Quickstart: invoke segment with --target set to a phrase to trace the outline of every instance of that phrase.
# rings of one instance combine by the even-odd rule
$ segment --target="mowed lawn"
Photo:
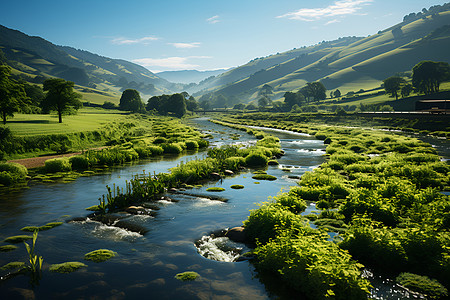
[[[98,129],[103,125],[109,122],[124,119],[129,114],[116,110],[108,110],[93,108],[84,108],[79,110],[77,115],[63,116],[63,123],[58,123],[58,116],[55,114],[46,115],[32,114],[15,114],[14,118],[9,118],[6,125],[15,135],[22,136],[42,135],[53,134],[71,133],[75,132],[92,131]]]

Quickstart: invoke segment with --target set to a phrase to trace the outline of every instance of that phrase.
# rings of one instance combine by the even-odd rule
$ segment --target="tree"
[[[44,81],[43,86],[43,90],[47,92],[44,98],[41,103],[44,112],[48,112],[51,110],[56,110],[58,114],[59,119],[59,123],[62,123],[62,114],[69,111],[72,108],[77,110],[82,107],[82,103],[80,101],[81,95],[73,91],[74,84],[73,82],[58,78],[52,78]]]
[[[294,106],[296,104],[300,106],[302,105],[302,102],[304,102],[305,98],[303,94],[299,92],[295,93],[291,92],[286,92],[284,95],[284,104],[288,112],[289,111],[290,111],[293,105]]]
[[[233,108],[234,109],[239,110],[243,110],[245,108],[245,104],[241,103],[237,104],[235,104]]]
[[[336,89],[334,93],[334,97],[337,98],[341,97],[341,93],[339,89]]]
[[[128,111],[137,112],[142,112],[145,110],[144,105],[141,99],[140,95],[138,91],[134,89],[128,89],[124,90],[120,99],[119,108],[119,109]]]
[[[410,84],[405,84],[401,89],[401,94],[402,98],[409,96],[413,90],[413,86]]]
[[[402,78],[398,76],[392,76],[388,78],[384,80],[383,79],[384,87],[385,91],[393,97],[395,97],[397,101],[398,99],[398,92],[403,84],[405,83],[405,80]]]
[[[441,83],[449,79],[450,75],[450,67],[448,63],[444,62],[422,61],[413,67],[412,85],[418,92],[423,93],[427,95],[432,93],[439,92],[439,88]]]
[[[189,99],[186,99],[186,106],[187,110],[192,111],[194,111],[198,109],[199,107],[199,105],[195,98],[192,96],[190,96]]]
[[[24,105],[27,98],[23,85],[18,84],[17,82],[10,78],[11,67],[4,65],[0,65],[0,111],[3,122],[5,125],[8,116],[13,117],[15,112],[19,111],[20,107]]]
[[[177,93],[170,96],[168,100],[168,104],[170,105],[170,109],[169,111],[173,113],[176,117],[180,118],[186,114],[186,102],[184,96],[181,94]]]
[[[307,85],[300,89],[299,92],[306,98],[304,99],[308,99],[312,98],[314,102],[315,101],[326,99],[326,89],[324,85],[320,82],[308,82]]]
[[[264,107],[268,105],[269,103],[268,99],[266,99],[268,98],[264,96],[258,99],[258,106],[260,107]]]

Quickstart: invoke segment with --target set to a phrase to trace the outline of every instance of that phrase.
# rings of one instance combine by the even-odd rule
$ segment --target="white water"
[[[196,244],[197,249],[199,254],[209,259],[218,261],[227,262],[232,262],[236,261],[239,257],[244,245],[236,243],[232,241],[226,237],[203,236]]]

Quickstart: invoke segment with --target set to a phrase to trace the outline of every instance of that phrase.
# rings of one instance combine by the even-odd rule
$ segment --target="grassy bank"
[[[284,129],[313,135],[327,143],[327,162],[316,169],[303,175],[298,186],[266,203],[252,212],[244,224],[248,236],[257,246],[254,251],[257,257],[255,265],[262,278],[278,278],[281,285],[292,291],[304,294],[313,299],[320,299],[331,296],[337,299],[364,299],[368,288],[368,282],[362,278],[359,270],[363,265],[393,278],[404,272],[427,276],[440,282],[439,291],[444,286],[448,289],[450,285],[450,197],[442,194],[441,190],[450,190],[450,166],[441,160],[431,145],[414,139],[379,131],[291,122],[286,115],[286,122],[279,119],[222,118],[228,122]],[[318,212],[305,216],[301,216],[305,201],[315,201]],[[334,243],[327,240],[326,232],[341,233]],[[319,229],[311,230],[309,223],[315,224]],[[421,293],[432,294],[436,291],[431,291]]]

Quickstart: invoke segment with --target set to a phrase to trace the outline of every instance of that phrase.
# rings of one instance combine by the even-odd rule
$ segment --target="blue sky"
[[[433,5],[442,5],[447,1],[427,0],[319,0],[312,1],[294,0],[263,1],[259,0],[208,0],[172,0],[148,1],[84,0],[73,1],[33,0],[11,0],[1,5],[0,14],[0,24],[23,32],[29,35],[40,36],[55,44],[69,46],[88,51],[104,56],[129,60],[142,65],[155,72],[159,71],[193,69],[206,70],[234,67],[245,63],[257,57],[262,57],[291,49],[315,44],[323,40],[332,40],[346,36],[368,36],[402,21],[404,15],[414,12],[418,12]]]

